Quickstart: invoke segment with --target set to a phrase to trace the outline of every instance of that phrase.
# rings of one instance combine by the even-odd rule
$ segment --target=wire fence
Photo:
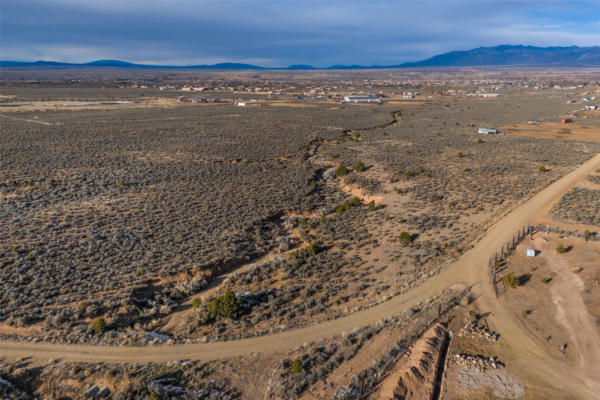
[[[497,273],[506,257],[515,249],[519,242],[523,240],[527,235],[531,235],[533,232],[533,228],[531,225],[527,225],[516,233],[510,241],[502,245],[499,251],[498,251],[489,259],[488,268],[491,282],[493,286],[496,298],[498,298],[497,277]]]

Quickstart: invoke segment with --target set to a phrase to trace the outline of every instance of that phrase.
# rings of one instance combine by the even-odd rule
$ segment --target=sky
[[[69,62],[85,62],[102,59],[116,59],[139,63],[166,65],[192,65],[225,62],[239,62],[271,67],[305,64],[322,67],[338,64],[389,65],[421,60],[443,52],[504,44],[522,44],[540,46],[600,46],[600,1],[522,0],[518,1],[466,0],[221,0],[214,1],[192,0],[0,0],[0,59],[25,61],[46,60]]]

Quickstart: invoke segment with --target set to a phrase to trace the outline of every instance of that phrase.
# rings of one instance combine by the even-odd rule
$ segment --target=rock
[[[109,396],[110,394],[111,393],[109,388],[108,387],[104,387],[100,389],[96,395],[96,397],[100,398],[104,398]]]
[[[92,398],[98,393],[100,389],[95,385],[93,385],[89,387],[84,394],[84,397],[87,398]]]

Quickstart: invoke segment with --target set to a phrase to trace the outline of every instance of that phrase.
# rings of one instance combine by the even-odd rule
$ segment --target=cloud
[[[230,0],[208,1],[176,0],[127,0],[0,0],[1,58],[26,60],[47,59],[78,62],[106,58],[163,64],[193,64],[231,61],[240,62],[260,61],[260,65],[273,66],[306,63],[321,66],[340,63],[391,64],[422,59],[442,52],[505,43],[539,45],[592,45],[600,43],[599,3],[586,1],[527,1],[455,0],[451,1],[341,0],[320,1],[314,0]]]

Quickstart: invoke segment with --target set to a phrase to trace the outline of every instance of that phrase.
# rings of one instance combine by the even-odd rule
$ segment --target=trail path
[[[19,357],[52,358],[71,361],[104,362],[157,362],[187,359],[194,360],[207,360],[265,352],[284,351],[305,343],[351,331],[355,328],[375,323],[383,318],[396,315],[457,283],[472,284],[477,305],[482,312],[491,312],[488,320],[493,327],[502,334],[501,340],[511,347],[519,357],[515,362],[522,364],[532,376],[552,380],[553,385],[579,398],[593,398],[597,393],[560,364],[549,358],[542,347],[531,338],[512,314],[497,304],[488,273],[488,260],[503,245],[510,241],[516,232],[530,222],[532,216],[538,211],[557,199],[587,175],[600,167],[600,153],[567,175],[550,185],[522,204],[489,228],[485,236],[457,261],[421,285],[376,306],[333,320],[272,335],[234,341],[152,347],[117,347],[1,341],[0,346],[0,355]]]
[[[540,248],[551,271],[555,273],[554,282],[550,287],[553,302],[556,310],[555,314],[558,321],[565,329],[569,336],[569,344],[568,353],[574,353],[577,357],[577,369],[580,376],[584,380],[600,394],[600,333],[593,318],[589,313],[583,298],[584,283],[578,275],[570,270],[575,267],[565,257],[547,256],[554,252],[547,243],[541,242]]]

